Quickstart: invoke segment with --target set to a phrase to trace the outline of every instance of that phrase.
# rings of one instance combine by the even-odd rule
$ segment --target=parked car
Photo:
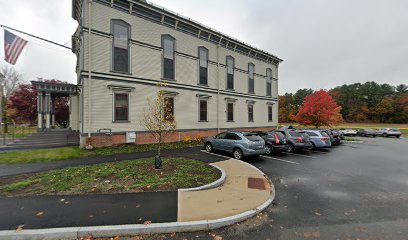
[[[356,131],[352,129],[341,129],[339,132],[343,134],[345,136],[355,136],[357,135],[357,131]]]
[[[288,150],[288,141],[284,134],[280,132],[276,131],[265,132],[261,131],[255,131],[257,132],[252,132],[257,134],[264,139],[265,142],[266,154],[269,154],[273,152],[284,152]]]
[[[327,130],[305,130],[305,132],[309,135],[311,143],[312,143],[314,149],[315,148],[330,148],[332,145],[332,141],[330,140],[330,136],[328,135]]]
[[[384,128],[377,131],[378,136],[379,135],[385,137],[393,136],[397,138],[399,138],[402,134],[400,130],[396,128]]]
[[[359,129],[357,132],[357,136],[369,137],[370,136],[375,138],[377,135],[377,131],[376,131],[372,129]]]
[[[280,130],[276,132],[282,132],[280,133],[284,134],[288,141],[288,148],[287,152],[292,152],[295,150],[304,150],[312,147],[313,146],[311,142],[310,141],[309,136],[304,131],[292,130]]]
[[[341,138],[342,140],[343,136],[339,131],[328,129],[323,129],[325,130],[321,130],[328,134],[329,137],[332,145],[339,145],[341,142]]]
[[[230,153],[237,159],[241,159],[245,156],[257,156],[262,154],[266,154],[265,141],[259,136],[257,134],[244,132],[223,132],[213,137],[209,137],[204,140],[204,145],[207,152],[211,152],[214,150],[218,150]]]

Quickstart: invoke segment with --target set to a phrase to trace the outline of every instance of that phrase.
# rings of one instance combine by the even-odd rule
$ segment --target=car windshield
[[[263,139],[256,133],[247,133],[243,134],[245,138],[246,138],[251,141],[262,141]]]
[[[400,130],[396,128],[392,128],[394,129],[391,129],[391,131],[398,131]]]
[[[330,136],[325,132],[321,132],[322,136],[326,137]]]

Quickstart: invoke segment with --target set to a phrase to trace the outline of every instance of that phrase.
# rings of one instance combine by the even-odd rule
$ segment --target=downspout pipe
[[[92,0],[88,0],[88,26],[89,24],[88,31],[88,81],[88,138],[92,137],[91,136],[91,122],[92,112],[91,114],[92,108],[92,100],[91,96],[92,80],[92,70],[91,72],[92,66],[92,58],[91,60],[92,54],[92,43],[91,39],[92,35],[91,33],[92,29],[92,9],[91,11],[92,4]]]
[[[219,68],[220,68],[219,54],[219,50],[220,44],[218,44],[217,47],[217,115],[216,113],[217,119],[217,133],[220,133],[220,123],[219,116],[220,116],[219,112],[220,108],[219,104],[220,94],[220,75],[219,77],[220,72]]]

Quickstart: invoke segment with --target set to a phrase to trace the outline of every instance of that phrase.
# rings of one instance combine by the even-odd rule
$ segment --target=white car
[[[397,138],[399,138],[401,135],[402,134],[400,130],[395,128],[384,128],[377,131],[378,136],[379,135],[385,137],[393,136]]]
[[[342,129],[344,130],[339,130],[339,132],[343,134],[345,136],[356,136],[357,134],[357,132],[355,130],[351,129]]]

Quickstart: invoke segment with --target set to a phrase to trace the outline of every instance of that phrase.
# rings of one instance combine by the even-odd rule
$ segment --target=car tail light
[[[330,138],[321,138],[322,141],[325,141],[329,139]]]
[[[297,140],[298,142],[302,142],[303,139],[300,137],[298,137]]]
[[[275,138],[275,143],[278,144],[279,144],[279,139],[277,134],[274,134]]]

